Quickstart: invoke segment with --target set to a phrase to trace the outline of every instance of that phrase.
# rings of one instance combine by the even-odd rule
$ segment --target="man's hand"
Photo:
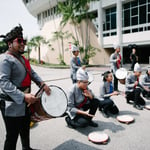
[[[25,94],[25,98],[24,96],[25,102],[27,102],[29,105],[34,103],[39,100],[37,99],[39,98],[36,98],[33,94],[29,93]]]

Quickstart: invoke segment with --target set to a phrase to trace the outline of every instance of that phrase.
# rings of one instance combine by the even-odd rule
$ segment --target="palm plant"
[[[65,64],[64,59],[64,39],[67,39],[71,36],[73,35],[71,34],[67,31],[66,32],[62,32],[62,30],[59,31],[57,31],[53,33],[53,40],[52,38],[53,41],[58,40],[62,41],[61,42],[61,51],[59,48],[59,58],[60,64]]]
[[[41,36],[36,36],[32,38],[31,39],[28,43],[28,45],[29,49],[33,48],[38,49],[38,62],[40,65],[41,61],[41,45],[44,44],[48,45],[49,43],[49,41],[45,41],[47,40],[43,37]]]
[[[7,49],[8,48],[7,44],[3,41],[0,41],[0,53],[4,53]]]
[[[61,2],[58,4],[58,12],[62,14],[62,18],[61,25],[62,27],[66,25],[69,21],[74,25],[76,36],[74,39],[75,43],[78,43],[75,41],[80,41],[78,39],[77,29],[77,25],[79,25],[82,21],[82,20],[86,21],[86,39],[84,44],[83,38],[83,34],[84,34],[82,30],[81,29],[82,43],[83,44],[79,46],[82,48],[81,52],[84,53],[84,59],[87,59],[86,63],[87,61],[88,63],[89,58],[94,56],[89,54],[92,54],[89,51],[89,47],[91,47],[90,41],[89,26],[89,19],[90,21],[93,17],[94,16],[88,13],[89,6],[88,8],[88,3],[96,0],[66,0],[67,6],[65,3]],[[81,43],[77,42],[80,44],[81,44]],[[95,47],[94,49],[96,49]]]

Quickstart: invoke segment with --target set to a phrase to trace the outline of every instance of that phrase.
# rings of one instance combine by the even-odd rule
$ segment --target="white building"
[[[150,41],[149,37],[150,33],[150,0],[101,0],[99,1],[91,2],[89,12],[94,14],[95,18],[91,25],[91,32],[93,43],[96,47],[101,48],[101,51],[96,53],[98,54],[90,60],[92,64],[105,64],[109,63],[109,57],[113,50],[113,43],[119,43],[122,48],[121,52],[123,56],[124,64],[130,62],[129,57],[131,50],[127,45],[133,44],[137,45],[137,55],[138,53],[140,63],[149,63],[150,47]],[[32,15],[36,17],[41,30],[41,35],[47,37],[45,38],[49,38],[52,36],[51,34],[59,29],[59,24],[61,19],[61,15],[56,15],[57,8],[57,4],[58,0],[30,0],[23,0],[24,4]],[[56,62],[56,58],[59,54],[55,52],[50,52],[43,50],[46,52],[43,56],[44,60],[51,62]],[[65,51],[65,60],[68,64],[70,60],[69,58],[71,54]],[[66,30],[71,30],[72,31],[70,25],[67,25]],[[55,42],[54,47],[60,45]],[[67,40],[65,44],[66,48],[68,45]],[[48,57],[51,54],[53,57]],[[65,0],[59,0],[60,2]],[[94,29],[92,25],[92,24],[94,24]]]

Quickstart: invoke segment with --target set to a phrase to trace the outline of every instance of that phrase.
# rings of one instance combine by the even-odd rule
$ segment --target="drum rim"
[[[125,79],[128,73],[126,69],[122,67],[122,68],[117,69],[115,74],[117,78],[117,79],[121,80]],[[117,72],[120,70],[125,70],[126,74],[124,78],[124,76],[120,78],[119,79]]]
[[[128,115],[119,115],[118,117],[117,115],[117,120],[120,122],[125,123],[129,123],[134,121],[134,118],[132,116]],[[122,116],[127,116],[131,118],[131,120],[127,121],[121,119],[120,121],[119,117],[124,117]]]
[[[94,143],[106,143],[108,141],[109,137],[106,133],[97,131],[95,131],[88,134],[88,140]],[[103,140],[99,141],[95,141],[92,139],[90,139],[90,134],[93,134],[95,133],[99,134],[97,133],[101,134],[105,134],[106,136],[107,137]]]
[[[145,104],[145,108],[148,110],[150,110],[150,104],[147,104],[146,106]]]
[[[66,98],[66,102],[67,102],[66,108],[63,114],[62,114],[58,116],[49,115],[46,111],[42,104],[42,102],[40,98],[40,103],[43,110],[45,114],[49,117],[55,118],[60,117],[64,115],[67,109],[68,103],[68,99],[67,95],[64,90],[60,87],[56,85],[49,85],[49,87],[56,87],[60,89],[60,91],[61,89],[64,94]],[[41,94],[41,98],[42,96],[44,92]]]

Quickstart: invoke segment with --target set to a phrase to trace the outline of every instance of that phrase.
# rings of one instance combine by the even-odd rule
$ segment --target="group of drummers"
[[[69,126],[73,128],[89,126],[97,127],[99,125],[95,122],[91,120],[95,114],[97,109],[102,113],[105,118],[107,118],[111,116],[116,116],[119,114],[119,110],[115,103],[113,101],[111,97],[112,96],[118,95],[122,92],[118,90],[118,85],[119,77],[115,74],[118,70],[122,69],[120,50],[120,46],[116,44],[117,45],[114,45],[115,52],[110,56],[110,60],[111,66],[110,71],[106,71],[102,74],[103,78],[103,82],[101,83],[100,84],[99,95],[97,96],[94,95],[93,91],[88,88],[89,81],[88,80],[88,74],[86,70],[85,66],[81,66],[81,62],[78,56],[79,52],[79,48],[75,46],[72,47],[72,52],[74,56],[71,60],[71,77],[73,85],[68,95],[68,101],[67,116],[65,119],[68,125]],[[133,104],[133,107],[139,110],[141,110],[145,107],[146,103],[143,97],[148,98],[150,95],[150,68],[147,68],[147,70],[144,76],[145,77],[140,78],[142,71],[142,69],[139,63],[135,63],[134,68],[134,70],[129,72],[124,68],[123,69],[125,76],[124,81],[125,86],[125,90],[124,93],[127,104]],[[124,76],[121,71],[119,72],[121,76]]]
[[[4,150],[15,150],[18,137],[20,135],[23,150],[35,150],[30,147],[30,120],[32,115],[35,115],[36,119],[43,115],[49,118],[63,116],[65,115],[65,119],[68,126],[74,128],[90,126],[94,127],[98,127],[98,124],[92,120],[96,113],[97,109],[102,112],[103,116],[107,118],[113,115],[118,115],[119,109],[110,97],[121,93],[118,89],[118,79],[115,72],[121,68],[121,62],[120,47],[117,45],[115,48],[115,52],[110,56],[111,67],[110,71],[103,72],[103,81],[100,86],[99,96],[96,96],[92,90],[88,88],[89,82],[89,76],[86,70],[86,66],[82,66],[81,62],[78,56],[79,54],[79,49],[76,45],[72,45],[72,50],[73,56],[70,63],[71,71],[72,86],[69,91],[67,96],[60,87],[55,91],[55,86],[47,86],[44,82],[39,76],[32,68],[29,62],[23,55],[26,42],[23,37],[23,29],[20,24],[14,28],[9,32],[5,35],[0,36],[8,46],[8,50],[4,53],[0,55],[0,107],[6,130],[6,136],[4,144]],[[139,78],[141,74],[142,70],[138,62],[134,67],[134,71],[130,74],[126,76],[125,87],[125,92],[127,103],[133,102],[133,106],[141,111],[145,105],[145,100],[141,97],[141,93],[146,97],[150,96],[149,88],[150,86],[150,69],[148,69],[141,83],[139,82]],[[35,82],[40,88],[36,95],[31,93],[31,81]],[[55,100],[55,92],[59,96],[58,103]],[[41,100],[38,96],[41,91],[46,94],[42,94]],[[53,105],[49,99],[51,97],[54,101]],[[64,97],[66,97],[65,104],[62,103]],[[45,106],[45,110],[40,109]],[[48,112],[52,110],[52,115]],[[57,110],[55,115],[55,109]],[[45,111],[47,109],[47,114]]]

